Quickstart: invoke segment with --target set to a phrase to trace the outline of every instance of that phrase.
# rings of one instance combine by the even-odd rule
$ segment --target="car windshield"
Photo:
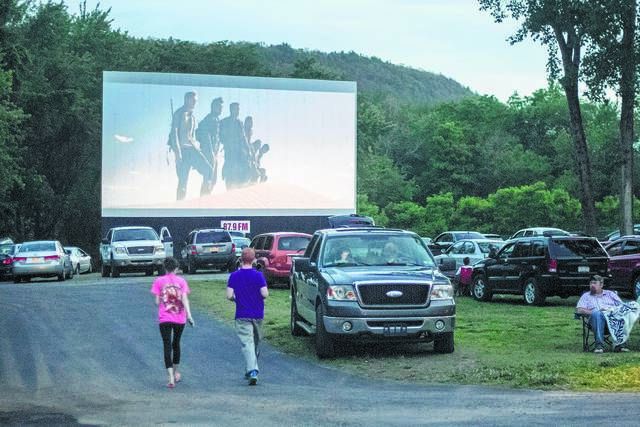
[[[301,236],[292,236],[288,237],[280,237],[278,244],[278,250],[297,251],[305,250],[310,240],[310,237]]]
[[[478,245],[482,253],[486,254],[490,253],[491,249],[495,249],[497,253],[504,245],[506,243],[502,242],[478,242]]]
[[[159,240],[158,236],[153,229],[128,229],[118,230],[114,231],[113,238],[113,242],[124,241],[149,240]]]
[[[322,266],[327,267],[342,267],[372,265],[381,266],[385,265],[435,267],[434,262],[421,241],[420,237],[408,234],[379,234],[361,234],[334,236],[327,238],[322,257]]]
[[[605,251],[597,241],[593,239],[581,239],[579,240],[553,240],[554,245],[549,245],[553,252],[552,256],[561,257],[608,257]]]
[[[232,235],[232,241],[239,247],[245,246],[249,246],[251,241],[250,239],[242,237],[233,237]]]
[[[51,242],[35,242],[33,243],[27,243],[23,244],[20,248],[20,252],[28,252],[49,251],[56,251],[56,247],[55,243]]]
[[[199,244],[214,243],[223,243],[232,242],[231,237],[228,232],[220,231],[210,231],[206,232],[204,231],[202,232],[198,232],[197,234],[195,243]]]
[[[454,237],[455,236],[456,240],[469,239],[483,239],[487,238],[483,235],[477,232],[463,232],[459,233],[453,233]]]

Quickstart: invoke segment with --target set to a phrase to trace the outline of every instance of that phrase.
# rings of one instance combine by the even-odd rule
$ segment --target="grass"
[[[599,355],[582,352],[581,322],[572,319],[577,298],[549,298],[545,307],[529,307],[524,305],[521,297],[505,297],[495,296],[493,302],[483,303],[467,298],[458,298],[455,353],[443,355],[432,353],[431,344],[413,344],[388,346],[381,344],[348,346],[340,357],[332,360],[322,360],[322,364],[363,376],[416,383],[448,383],[497,385],[555,390],[640,391],[640,327],[635,328],[629,341],[630,353],[606,353]],[[283,352],[317,362],[312,337],[292,337],[289,331],[289,289],[270,289],[271,295],[266,304],[264,328],[266,341]],[[232,325],[235,306],[224,298],[225,281],[194,281],[190,283],[193,292],[191,297],[193,305]]]

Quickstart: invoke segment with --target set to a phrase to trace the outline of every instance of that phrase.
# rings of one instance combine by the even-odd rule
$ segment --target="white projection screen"
[[[104,72],[103,91],[102,164],[102,217],[291,216],[328,215],[354,213],[356,206],[356,82],[159,73]]]

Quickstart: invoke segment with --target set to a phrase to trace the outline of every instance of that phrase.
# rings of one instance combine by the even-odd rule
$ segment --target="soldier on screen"
[[[198,125],[196,132],[196,138],[200,144],[200,148],[203,154],[211,166],[211,180],[209,184],[209,190],[212,190],[216,183],[218,172],[217,156],[220,145],[219,130],[220,122],[219,117],[222,112],[223,98],[217,97],[211,103],[211,111]]]
[[[211,191],[210,185],[212,178],[212,167],[201,151],[195,137],[196,121],[194,113],[194,109],[197,102],[197,93],[192,91],[184,94],[184,105],[174,112],[168,144],[175,154],[176,171],[178,179],[177,193],[176,200],[183,200],[186,195],[186,190],[188,182],[189,173],[192,167],[203,176],[203,180],[201,188],[201,195],[209,194]]]
[[[220,141],[224,148],[224,165],[222,171],[222,177],[225,183],[227,189],[237,188],[247,184],[249,182],[250,160],[251,149],[248,144],[245,136],[243,123],[239,118],[239,104],[236,102],[230,104],[230,115],[220,121],[220,127],[219,131]]]

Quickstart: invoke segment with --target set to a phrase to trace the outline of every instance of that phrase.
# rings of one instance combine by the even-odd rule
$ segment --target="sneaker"
[[[252,370],[249,374],[249,385],[256,385],[258,381],[258,371],[254,370]]]
[[[624,345],[616,347],[615,351],[618,352],[629,352],[630,350],[629,348]]]
[[[599,354],[604,352],[603,348],[601,346],[597,346],[594,351],[594,353],[598,353]]]

